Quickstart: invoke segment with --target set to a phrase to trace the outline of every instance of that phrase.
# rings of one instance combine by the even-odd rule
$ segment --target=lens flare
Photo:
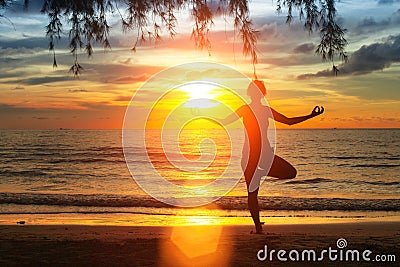
[[[186,207],[192,207],[208,204],[229,192],[241,179],[240,175],[233,175],[241,172],[241,156],[236,154],[241,151],[244,143],[244,136],[238,136],[236,128],[243,128],[242,122],[238,119],[236,123],[229,126],[223,124],[223,118],[228,114],[234,114],[238,108],[247,104],[241,94],[245,94],[245,89],[250,81],[246,76],[231,68],[222,65],[210,63],[191,63],[173,67],[159,73],[147,81],[134,95],[126,111],[123,130],[123,145],[125,158],[129,169],[135,181],[143,190],[156,199],[171,205]],[[142,163],[138,166],[138,159]]]

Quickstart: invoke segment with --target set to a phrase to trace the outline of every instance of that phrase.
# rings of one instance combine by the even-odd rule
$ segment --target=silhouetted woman
[[[266,88],[262,81],[256,80],[248,85],[247,93],[251,98],[251,103],[241,107],[233,113],[222,120],[222,124],[228,124],[236,121],[239,117],[243,119],[246,137],[242,153],[242,159],[241,163],[246,182],[248,194],[248,206],[256,229],[256,233],[262,233],[262,226],[259,215],[258,194],[261,178],[264,176],[269,176],[281,179],[291,179],[296,177],[297,171],[289,162],[274,154],[273,150],[270,145],[267,134],[268,133],[269,119],[289,125],[300,123],[323,113],[325,108],[316,106],[309,115],[289,118],[269,107],[262,104],[261,100],[266,94]]]

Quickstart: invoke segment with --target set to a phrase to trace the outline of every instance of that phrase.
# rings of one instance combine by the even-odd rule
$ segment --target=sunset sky
[[[202,61],[223,64],[238,70],[252,78],[252,68],[251,59],[242,55],[240,38],[233,31],[232,21],[217,17],[211,35],[211,53],[197,49],[189,36],[194,23],[190,15],[190,10],[183,10],[178,15],[177,36],[172,41],[164,31],[163,41],[156,43],[145,43],[139,46],[135,54],[131,50],[135,36],[133,32],[122,33],[119,14],[108,15],[112,25],[110,34],[112,50],[97,48],[92,58],[87,58],[83,50],[79,60],[85,71],[77,79],[67,71],[74,61],[68,50],[68,26],[64,25],[64,38],[56,44],[58,68],[52,68],[52,55],[48,50],[48,40],[45,36],[45,27],[48,22],[47,16],[39,13],[42,1],[31,1],[28,11],[23,11],[22,0],[10,8],[0,11],[7,19],[0,17],[0,129],[52,129],[56,128],[121,129],[126,107],[135,92],[148,79],[162,70],[178,64]],[[349,62],[341,67],[337,78],[332,75],[330,62],[322,62],[320,57],[314,53],[319,40],[318,34],[309,35],[296,19],[290,27],[285,22],[285,13],[278,14],[272,1],[253,0],[250,4],[250,12],[255,28],[260,31],[258,42],[259,63],[256,67],[259,78],[265,81],[268,91],[267,97],[270,105],[287,116],[307,115],[315,105],[323,105],[327,112],[320,117],[292,127],[307,128],[351,128],[400,127],[400,0],[341,1],[337,6],[340,25],[347,29]]]

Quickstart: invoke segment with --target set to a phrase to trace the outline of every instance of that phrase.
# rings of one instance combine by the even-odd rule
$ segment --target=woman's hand
[[[313,117],[317,116],[323,113],[324,112],[324,108],[323,106],[319,107],[321,106],[315,106],[311,114],[312,118]]]

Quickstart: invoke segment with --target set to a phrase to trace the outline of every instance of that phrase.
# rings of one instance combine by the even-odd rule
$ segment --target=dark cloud
[[[388,27],[398,27],[400,23],[400,9],[395,12],[391,14],[391,16],[385,19],[377,21],[374,17],[367,17],[360,21],[357,25],[352,31],[352,33],[357,35],[362,34],[368,34],[388,29]]]
[[[312,43],[305,43],[297,46],[293,49],[293,53],[302,53],[307,54],[315,51],[315,45]]]
[[[378,4],[382,5],[386,5],[390,4],[399,3],[400,1],[400,0],[375,0],[379,3]]]
[[[35,116],[31,117],[34,119],[41,120],[47,120],[50,118],[48,117]]]
[[[19,81],[19,83],[27,85],[37,85],[51,83],[63,81],[72,80],[75,78],[68,76],[68,74],[64,75],[66,76],[51,76],[39,77],[35,77],[24,79]]]
[[[73,93],[86,92],[90,92],[88,90],[84,89],[70,89],[67,91]]]
[[[113,100],[118,101],[123,101],[121,102],[131,101],[132,97],[133,96],[120,96],[115,99]]]
[[[384,20],[378,21],[377,21],[372,17],[368,17],[370,18],[366,18],[360,22],[359,23],[352,31],[352,34],[358,35],[375,33],[384,29],[388,28],[392,23],[392,22],[390,18]]]
[[[369,18],[365,18],[360,22],[358,23],[358,27],[370,27],[375,26],[373,27],[380,26],[386,26],[390,24],[391,20],[390,18],[383,20],[377,22],[373,17],[367,17]]]
[[[350,75],[355,75],[366,74],[374,71],[379,70],[390,67],[392,63],[400,62],[400,35],[388,37],[384,43],[376,43],[369,45],[365,45],[363,46],[352,54],[348,62],[340,65],[339,68],[339,76]],[[306,74],[298,76],[299,79],[303,79],[315,77],[324,77],[333,76],[332,70],[325,70],[312,74]]]
[[[2,34],[0,36],[0,47],[3,49],[9,49],[1,52],[6,52],[12,55],[18,55],[18,53],[32,53],[49,49],[49,40],[46,36],[45,26],[39,25],[33,25],[31,26],[21,26],[17,28],[18,36],[11,38],[9,36]],[[56,51],[59,49],[69,49],[69,39],[67,34],[61,34],[61,39],[57,39],[55,43],[55,47]],[[95,48],[99,46],[96,42],[93,47]],[[38,34],[41,36],[32,36],[32,34]],[[12,51],[11,49],[16,49],[16,51]],[[14,18],[9,18],[12,20]]]
[[[392,17],[392,21],[397,24],[400,24],[400,9],[399,9],[394,13],[393,13]]]
[[[49,41],[45,36],[45,32],[43,29],[43,37],[30,37],[14,39],[5,39],[3,35],[0,43],[0,47],[5,48],[13,48],[18,49],[16,48],[22,49],[20,48],[31,49],[39,49],[37,48],[47,49],[49,46]]]

